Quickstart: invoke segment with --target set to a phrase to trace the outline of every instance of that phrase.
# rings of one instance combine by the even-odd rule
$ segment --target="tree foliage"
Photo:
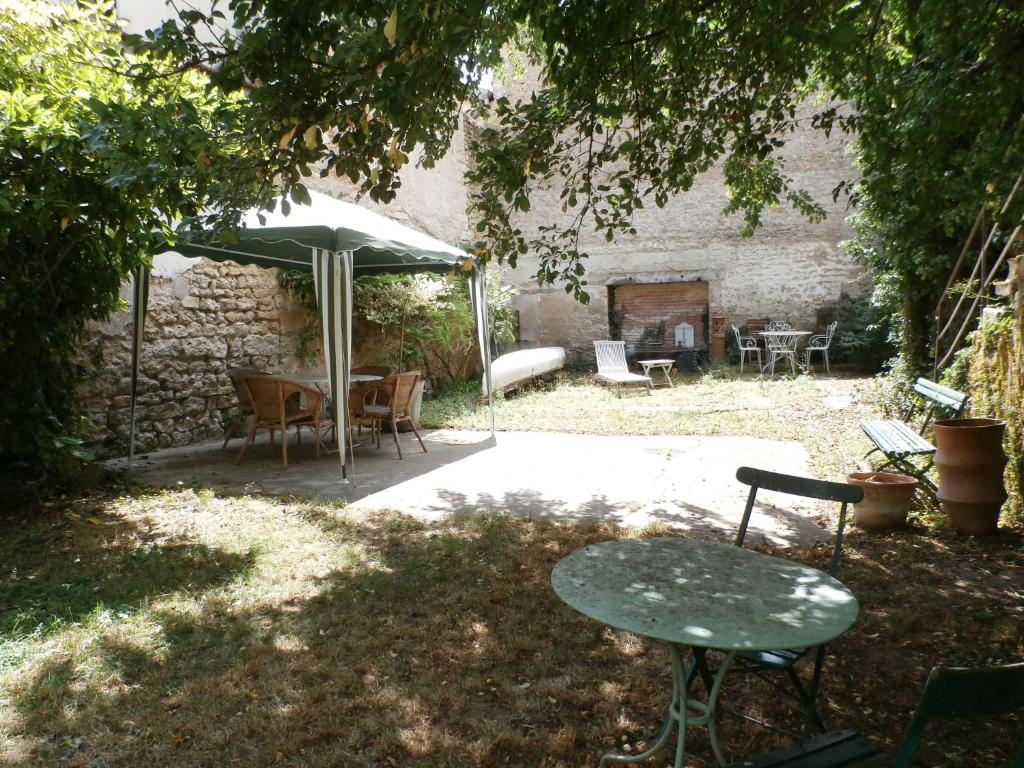
[[[396,371],[407,371],[418,367],[434,385],[465,379],[479,362],[475,320],[469,293],[469,282],[465,273],[453,273],[443,276],[428,274],[382,274],[357,277],[353,285],[353,315],[355,320],[373,328],[373,338],[360,337],[357,329],[354,344],[357,350],[372,351],[376,362],[384,363]],[[499,346],[514,341],[515,314],[511,302],[517,291],[513,286],[502,285],[498,271],[492,270],[487,285],[487,310],[492,342]],[[288,272],[283,274],[283,282],[311,314],[310,328],[319,336],[313,280],[309,273]]]
[[[581,229],[595,229],[609,240],[632,233],[634,211],[689,190],[698,174],[720,167],[730,196],[724,211],[741,214],[748,234],[760,224],[764,207],[788,203],[814,220],[822,215],[821,203],[796,186],[785,170],[784,146],[800,124],[800,105],[813,105],[807,122],[826,132],[841,130],[857,134],[861,178],[842,180],[835,194],[854,193],[863,252],[875,269],[898,276],[913,348],[922,349],[922,326],[979,206],[1003,196],[1021,164],[1018,126],[1024,99],[1024,21],[1019,4],[1001,0],[777,0],[766,2],[643,0],[499,0],[490,3],[406,4],[328,0],[299,8],[263,0],[230,3],[229,19],[190,11],[162,27],[151,45],[181,62],[218,65],[213,82],[230,90],[249,82],[263,137],[280,144],[279,173],[294,183],[303,164],[326,156],[326,168],[348,176],[377,200],[391,200],[412,149],[420,146],[426,166],[445,151],[460,110],[470,103],[483,68],[497,66],[503,47],[539,66],[542,81],[526,99],[497,101],[474,145],[469,174],[481,256],[512,262],[525,252],[540,256],[539,281],[563,281],[567,290],[586,301],[585,256],[578,243]],[[519,223],[540,186],[558,190],[560,209],[539,212],[539,230],[523,232]]]
[[[856,161],[862,175],[853,188],[858,247],[877,275],[880,293],[896,290],[901,317],[902,347],[913,365],[927,358],[933,311],[979,210],[985,206],[988,223],[997,222],[1003,231],[993,239],[998,249],[1024,211],[1024,196],[1003,213],[999,211],[1024,163],[1024,8],[1019,3],[947,0],[916,1],[894,0],[877,4],[870,14],[870,35],[860,49],[836,51],[824,74],[830,87],[850,104],[845,116],[826,114],[822,122],[856,133]]]
[[[122,74],[142,60],[124,51],[110,4],[0,3],[0,276],[0,462],[6,471],[21,467],[35,473],[61,469],[70,457],[83,455],[78,443],[74,391],[80,373],[76,361],[77,344],[89,321],[104,319],[119,303],[120,286],[163,240],[177,218],[200,224],[206,204],[255,197],[267,184],[259,165],[259,143],[242,121],[238,98],[207,89],[200,74],[152,69],[153,78],[136,81]]]

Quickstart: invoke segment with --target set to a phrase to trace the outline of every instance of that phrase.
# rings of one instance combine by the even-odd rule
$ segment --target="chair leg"
[[[236,457],[235,464],[239,463],[254,440],[258,425],[256,418],[254,417],[248,436],[238,456]]]
[[[315,446],[314,450],[316,459],[319,459],[320,453],[320,423],[318,417],[314,422],[314,436]]]
[[[282,425],[281,434],[281,440],[282,462],[284,467],[288,467],[287,452],[287,429],[286,425]]]
[[[830,375],[829,357],[829,353],[827,347],[823,353],[824,358],[825,362],[826,372]]]
[[[420,445],[424,452],[424,454],[428,452],[423,441],[421,436],[415,423],[411,418],[406,419],[410,425]]]
[[[228,421],[224,434],[224,441],[222,446],[222,450],[226,449],[227,445],[230,440],[236,424],[239,418],[237,415]]]
[[[694,646],[691,650],[693,655],[690,664],[687,669],[684,680],[686,689],[688,692],[699,673],[707,691],[710,692],[713,685],[713,675],[707,662],[706,649]]]
[[[398,436],[397,424],[395,419],[393,415],[390,420],[392,434],[398,453],[400,461],[403,458],[400,443]]]
[[[806,697],[803,730],[803,735],[808,738],[815,727],[821,732],[825,730],[816,708],[816,701],[819,690],[822,670],[825,654],[825,646],[819,646],[816,652],[811,683],[809,689],[803,692]],[[796,686],[798,690],[802,690],[794,670],[790,669],[790,674],[797,682]]]
[[[746,351],[743,347],[740,347],[740,373],[743,373],[744,366],[744,362]]]
[[[352,463],[353,472],[355,468],[354,461],[354,441],[352,431],[352,426],[353,425],[349,424],[347,429],[349,446],[349,457]]]

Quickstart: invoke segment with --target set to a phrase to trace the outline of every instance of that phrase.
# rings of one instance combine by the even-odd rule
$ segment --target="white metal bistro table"
[[[614,540],[587,546],[562,559],[553,569],[551,580],[556,594],[573,609],[608,626],[667,643],[671,657],[673,690],[668,712],[654,744],[641,755],[604,754],[599,765],[609,762],[630,763],[651,760],[670,740],[673,722],[678,722],[675,767],[681,768],[685,754],[685,731],[689,725],[706,726],[717,764],[726,765],[716,733],[716,705],[724,677],[737,652],[822,645],[849,630],[860,610],[856,599],[842,583],[817,569],[727,544],[679,537]],[[720,650],[727,655],[717,672],[706,703],[687,697],[682,649],[686,645]]]
[[[644,375],[649,376],[652,368],[660,369],[664,376],[664,383],[654,384],[652,386],[666,385],[669,387],[674,387],[670,374],[671,367],[675,364],[675,359],[653,359],[649,360],[639,360],[635,361],[643,368]]]
[[[796,356],[797,347],[801,338],[810,335],[811,331],[780,330],[770,331],[765,330],[757,333],[765,339],[767,361],[761,368],[762,373],[770,368],[774,374],[774,362],[776,358],[772,356],[772,345],[788,351],[786,355],[791,361],[791,369],[795,374],[797,365]]]

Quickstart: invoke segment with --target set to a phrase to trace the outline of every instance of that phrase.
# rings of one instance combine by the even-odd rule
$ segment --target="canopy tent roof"
[[[311,190],[311,205],[291,203],[289,215],[282,213],[282,198],[278,199],[273,212],[253,208],[242,216],[243,228],[228,236],[203,243],[181,242],[165,249],[193,257],[202,256],[215,260],[302,271],[313,271],[312,248],[335,252],[348,251],[353,252],[353,267],[356,275],[386,272],[422,271],[445,271],[472,259],[466,252],[361,207]],[[265,222],[258,220],[261,212]]]
[[[327,369],[334,421],[338,429],[342,478],[346,478],[344,436],[347,432],[349,371],[351,354],[352,278],[362,274],[449,270],[460,266],[470,272],[470,292],[488,389],[490,393],[490,354],[487,322],[485,274],[467,253],[358,206],[312,191],[310,204],[292,204],[287,216],[281,210],[283,201],[279,197],[272,213],[253,208],[242,217],[243,229],[222,236],[214,235],[201,244],[185,241],[163,249],[191,257],[203,256],[215,260],[313,273],[318,307],[323,329],[324,355]],[[129,458],[134,458],[135,421],[140,359],[148,291],[148,268],[141,266],[135,279],[130,418]],[[488,395],[492,430],[494,425],[493,405]]]

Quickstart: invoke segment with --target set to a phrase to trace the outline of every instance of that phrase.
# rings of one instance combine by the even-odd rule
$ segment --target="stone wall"
[[[588,252],[589,305],[579,304],[559,286],[536,286],[536,259],[524,256],[507,280],[519,286],[520,337],[524,346],[559,345],[584,356],[592,356],[592,341],[609,337],[609,287],[622,292],[626,285],[700,284],[708,310],[740,325],[752,318],[778,318],[810,330],[822,308],[837,304],[842,291],[856,295],[868,289],[867,275],[840,252],[836,244],[851,235],[842,205],[831,205],[831,190],[839,180],[852,176],[841,141],[829,141],[808,130],[789,137],[787,173],[819,201],[830,203],[826,222],[813,225],[786,206],[766,212],[764,226],[751,238],[742,238],[739,218],[719,215],[728,198],[720,173],[708,173],[662,210],[652,205],[636,213],[638,236],[609,243],[590,232],[582,232],[581,247]],[[185,444],[222,434],[223,420],[236,401],[225,369],[239,365],[291,372],[323,367],[318,357],[300,355],[300,337],[308,318],[279,285],[277,272],[164,254],[155,260],[146,337],[143,349],[138,444],[142,450]],[[386,207],[364,199],[357,202],[444,241],[457,244],[474,238],[466,210],[468,197],[463,175],[467,164],[466,133],[461,130],[454,136],[451,152],[429,171],[411,165],[404,169],[397,199]],[[106,454],[118,454],[127,446],[130,336],[130,314],[117,313],[105,324],[96,324],[81,353],[89,374],[81,389],[82,403],[95,428],[88,437]],[[529,212],[519,223],[525,231],[562,218],[557,188],[538,190]],[[353,202],[356,190],[346,179],[314,177],[310,187]],[[382,349],[354,349],[354,362],[378,362]],[[636,312],[657,324],[649,309],[637,307]],[[701,320],[687,319],[702,338]]]
[[[137,421],[137,449],[142,450],[186,444],[223,435],[225,419],[233,414],[236,400],[226,369],[236,367],[297,371],[323,366],[299,353],[301,332],[307,315],[280,288],[276,271],[165,254],[155,260],[141,357]],[[127,312],[114,314],[108,322],[95,325],[80,354],[88,375],[80,389],[80,403],[94,427],[86,439],[103,455],[123,455],[127,449],[130,383],[131,315]],[[123,296],[130,297],[130,286],[125,286]]]
[[[227,421],[233,416],[236,400],[226,369],[230,367],[253,367],[266,370],[298,372],[324,369],[318,339],[305,351],[302,339],[308,316],[280,285],[278,271],[164,254],[154,258],[145,340],[142,349],[137,419],[137,447],[141,450],[189,444],[222,435]],[[101,455],[122,455],[127,452],[130,384],[131,312],[115,313],[108,322],[94,324],[80,353],[87,375],[79,389],[80,404],[93,427],[85,439]],[[465,163],[462,133],[454,139],[452,152],[430,171],[410,165],[404,171],[398,197],[388,206],[376,205],[366,197],[358,203],[446,242],[464,242],[467,232],[466,189],[462,181]],[[312,179],[311,188],[353,202],[357,191],[346,178]],[[356,337],[368,342],[353,349],[353,364],[378,363],[384,356],[379,340],[357,330]],[[130,301],[130,286],[125,285],[121,295]]]
[[[820,310],[837,306],[843,292],[856,297],[870,291],[870,279],[865,269],[841,252],[838,243],[854,235],[846,223],[845,199],[833,204],[831,192],[839,181],[856,176],[846,154],[846,139],[829,139],[808,127],[789,136],[784,154],[786,171],[797,188],[805,188],[828,212],[824,223],[812,223],[785,204],[765,212],[763,226],[750,238],[742,237],[742,217],[720,215],[729,198],[720,171],[712,171],[698,178],[690,190],[670,200],[663,210],[652,204],[635,213],[636,237],[618,237],[611,244],[594,231],[581,230],[580,249],[590,255],[585,263],[590,303],[584,306],[565,294],[562,285],[538,286],[535,277],[539,264],[532,254],[521,257],[509,280],[521,288],[515,305],[520,314],[521,339],[524,346],[560,345],[579,355],[593,357],[592,340],[609,338],[609,287],[632,283],[641,285],[706,280],[710,315],[724,315],[729,323],[740,325],[753,318],[783,319],[802,329],[815,329]],[[567,225],[574,212],[561,212],[560,187],[540,188],[531,199],[530,213],[519,215],[514,223],[529,236],[543,224]],[[808,126],[814,105],[807,105],[800,113],[801,121]],[[523,95],[517,85],[511,95]]]

